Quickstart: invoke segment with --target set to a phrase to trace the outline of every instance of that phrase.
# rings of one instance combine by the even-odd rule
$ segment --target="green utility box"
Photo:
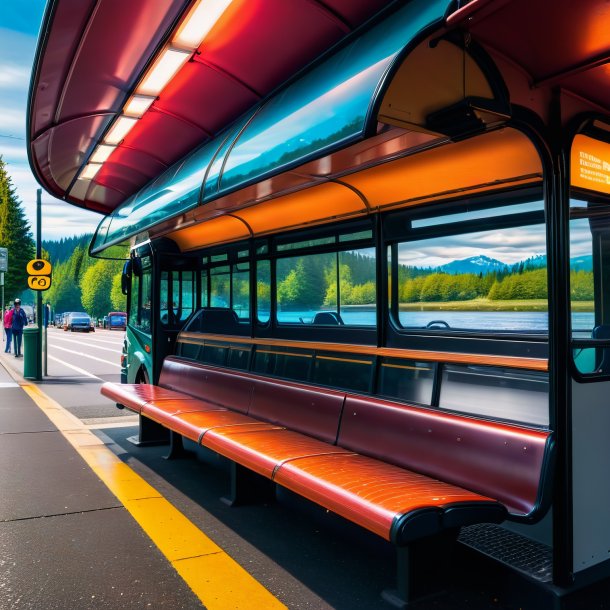
[[[42,372],[40,369],[40,358],[38,352],[38,339],[40,331],[39,326],[32,326],[23,328],[23,344],[24,368],[23,377],[29,379],[42,379]]]

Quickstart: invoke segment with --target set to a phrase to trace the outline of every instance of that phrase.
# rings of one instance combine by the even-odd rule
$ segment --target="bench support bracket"
[[[250,504],[269,502],[275,500],[275,484],[270,480],[240,465],[235,462],[231,462],[230,472],[231,474],[231,485],[230,494],[221,498],[221,501],[230,506],[236,506]]]
[[[163,456],[165,460],[171,460],[189,458],[193,457],[193,455],[185,450],[183,442],[183,437],[178,433],[170,429],[170,446],[169,451],[167,455]]]
[[[168,444],[170,440],[169,430],[163,426],[146,417],[139,415],[139,431],[138,436],[127,437],[127,440],[137,446],[151,446]]]
[[[441,594],[449,583],[448,574],[451,574],[451,561],[455,548],[458,530],[448,530],[434,536],[425,538],[415,541],[404,547],[396,547],[397,555],[397,588],[382,591],[382,598],[396,608],[407,608],[411,602]]]

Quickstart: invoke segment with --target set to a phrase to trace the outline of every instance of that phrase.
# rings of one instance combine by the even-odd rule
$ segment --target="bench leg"
[[[422,539],[403,547],[397,547],[397,584],[396,589],[382,591],[382,598],[396,608],[407,608],[411,602],[443,593],[449,581],[448,577],[451,573],[451,561],[458,533],[458,530],[450,530],[434,536]]]
[[[139,431],[138,436],[127,437],[127,440],[137,446],[150,446],[168,444],[170,440],[169,430],[156,422],[141,415],[139,417]]]
[[[234,506],[265,502],[267,502],[275,500],[275,484],[270,480],[240,465],[235,462],[231,462],[231,487],[230,494],[221,498],[221,501],[230,506]]]
[[[169,453],[165,456],[162,457],[167,460],[181,459],[193,457],[193,454],[186,451],[184,448],[182,435],[170,429],[170,446]]]

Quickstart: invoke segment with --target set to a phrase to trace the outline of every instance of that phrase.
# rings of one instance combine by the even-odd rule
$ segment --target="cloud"
[[[10,64],[0,64],[0,90],[11,90],[28,88],[29,84],[31,71],[28,67]]]
[[[432,267],[446,264],[454,260],[459,260],[478,255],[484,255],[498,260],[509,265],[546,252],[544,224],[531,226],[485,231],[467,234],[445,236],[404,243],[399,246],[399,262],[411,266]]]

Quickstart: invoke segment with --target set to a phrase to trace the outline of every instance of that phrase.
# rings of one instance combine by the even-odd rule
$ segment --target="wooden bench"
[[[253,483],[245,474],[249,470],[285,487],[392,542],[399,551],[398,600],[408,600],[417,595],[414,573],[422,548],[436,548],[440,542],[454,538],[462,526],[484,522],[499,523],[506,519],[531,522],[541,517],[549,505],[554,441],[550,432],[441,412],[329,389],[289,382],[168,357],[164,362],[158,386],[103,384],[101,391],[106,396],[172,431],[174,451],[183,436],[230,459],[234,465],[232,485],[234,502],[240,500],[241,484],[249,494]]]

